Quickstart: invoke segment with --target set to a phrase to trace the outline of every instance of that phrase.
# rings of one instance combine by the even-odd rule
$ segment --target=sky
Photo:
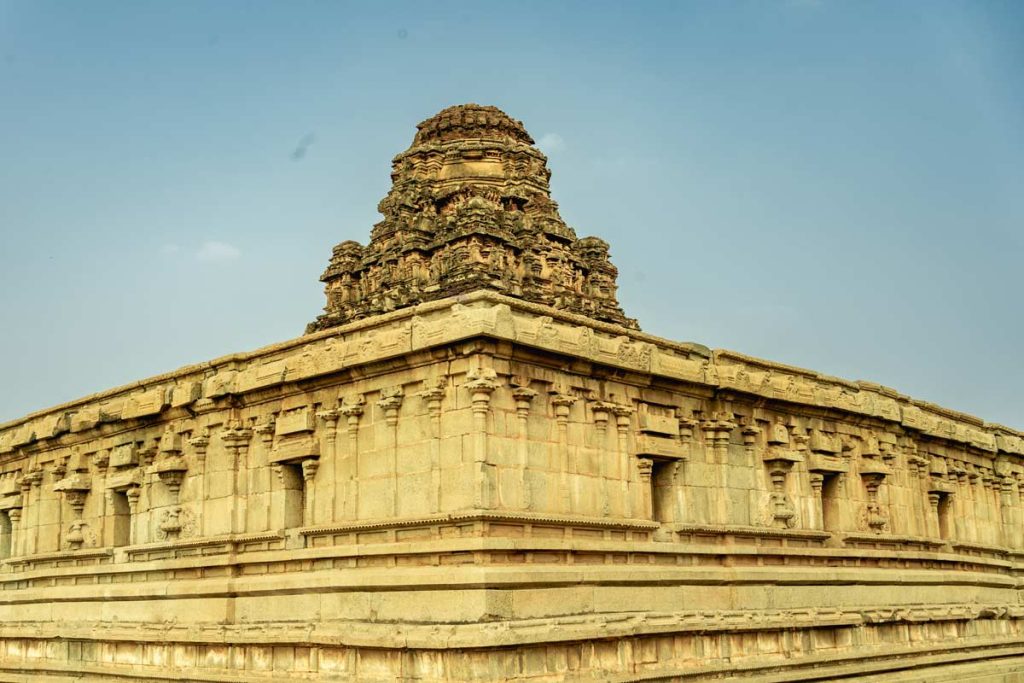
[[[838,376],[879,382],[908,395],[1024,429],[1024,285],[1024,2],[789,0],[607,3],[601,2],[61,2],[0,0],[0,421],[192,363],[297,337],[324,306],[320,277],[335,243],[351,238],[365,243],[389,184],[390,159],[410,145],[417,123],[453,103],[494,104],[522,121],[549,157],[554,198],[576,233],[606,238],[620,272],[620,303],[652,335],[729,349]]]

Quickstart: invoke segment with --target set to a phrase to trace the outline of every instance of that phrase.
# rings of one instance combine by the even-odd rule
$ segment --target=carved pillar
[[[11,508],[8,513],[12,528],[11,547],[11,556],[18,556],[22,554],[21,547],[21,533],[20,524],[22,516],[22,508]]]
[[[914,512],[913,525],[915,535],[922,536],[930,535],[930,523],[931,515],[927,497],[927,487],[929,479],[928,466],[929,460],[918,451],[916,444],[913,440],[907,439],[902,445],[908,464],[913,467],[912,472],[914,480],[913,489],[912,508]]]
[[[865,468],[863,464],[860,472],[868,497],[866,522],[869,529],[876,534],[881,534],[887,524],[887,517],[879,501],[878,491],[886,476],[886,471],[880,466],[869,466]]]
[[[980,496],[978,492],[981,476],[976,466],[972,463],[968,463],[966,467],[966,481],[961,493],[965,497],[964,506],[967,511],[966,525],[971,529],[971,541],[981,541],[981,529],[983,522]]]
[[[196,475],[198,479],[199,517],[197,522],[199,537],[205,536],[205,513],[207,498],[206,458],[207,450],[210,441],[208,431],[204,428],[188,440],[190,446],[196,462]]]
[[[442,403],[446,393],[447,377],[441,376],[425,382],[425,388],[418,395],[425,404],[431,427],[430,458],[430,487],[428,505],[431,512],[438,512],[441,508],[441,464],[440,460],[441,440],[441,425]]]
[[[517,457],[519,469],[519,487],[520,494],[519,507],[525,510],[530,509],[532,503],[528,475],[529,466],[528,457],[529,440],[528,421],[531,403],[537,395],[536,391],[524,386],[515,386],[512,391],[519,428],[517,436]]]
[[[57,550],[61,550],[61,537],[64,527],[64,507],[58,495],[55,503],[55,507],[57,514],[57,523],[58,535]],[[54,461],[52,468],[53,478],[54,482],[59,482],[64,476],[67,470],[66,465],[67,458],[58,457]],[[80,526],[79,528],[79,536],[80,534]]]
[[[654,518],[653,504],[651,492],[651,484],[653,469],[653,460],[646,458],[637,458],[636,462],[639,486],[640,509],[639,516],[644,519],[653,520]]]
[[[1012,476],[1013,483],[1016,493],[1013,497],[1014,521],[1014,525],[1015,533],[1013,545],[1014,549],[1019,549],[1024,548],[1024,515],[1024,481],[1020,472],[1015,472]]]
[[[346,399],[339,410],[346,419],[346,429],[348,448],[345,470],[347,474],[346,480],[347,484],[344,505],[346,519],[354,520],[359,518],[359,450],[358,443],[359,421],[364,411],[365,399],[362,394],[357,394],[351,399]]]
[[[966,497],[960,494],[968,487],[967,471],[963,463],[958,463],[955,471],[950,471],[950,482],[957,494],[953,496],[953,503],[956,509],[955,528],[955,538],[971,541],[976,540],[976,531],[968,520],[969,511],[967,504]]]
[[[1003,545],[1007,547],[1016,547],[1017,543],[1017,526],[1015,523],[1015,517],[1012,505],[1013,481],[1008,475],[999,480],[999,489],[1003,534]]]
[[[930,476],[928,487],[928,497],[930,508],[929,535],[938,538],[951,535],[947,525],[947,533],[943,534],[942,504],[943,497],[952,495],[953,487],[947,480],[948,470],[945,461],[941,458],[932,455],[928,468]]]
[[[97,483],[96,488],[98,492],[106,491],[106,477],[109,461],[109,451],[104,449],[96,452],[91,459],[92,464],[95,468],[97,475]],[[98,497],[98,521],[99,527],[97,533],[99,546],[107,546],[109,520],[108,519],[108,498],[105,494]]]
[[[927,495],[930,507],[930,511],[928,535],[935,538],[939,538],[941,536],[939,528],[939,505],[941,497],[940,493],[936,491],[929,491]]]
[[[1000,489],[1000,480],[992,469],[986,469],[986,475],[985,482],[987,497],[991,511],[989,528],[990,534],[988,542],[994,544],[999,544],[1003,537],[1002,529],[1003,519]]]
[[[813,518],[811,526],[813,529],[824,530],[824,515],[823,508],[824,506],[823,493],[824,473],[812,471],[809,475],[809,480],[814,498],[817,503],[813,508]]]
[[[307,458],[301,462],[302,475],[304,482],[305,497],[303,515],[303,523],[306,527],[315,523],[314,514],[315,507],[314,484],[315,476],[320,466],[320,461],[316,458]]]
[[[612,501],[613,497],[611,480],[618,474],[617,468],[613,471],[611,466],[615,461],[609,458],[608,447],[608,425],[611,417],[614,404],[602,401],[593,403],[592,410],[592,416],[595,424],[596,438],[601,480],[600,494],[602,499],[602,515],[609,516],[612,512]]]
[[[692,447],[695,430],[700,424],[697,420],[685,416],[681,410],[677,412],[679,427],[680,440],[684,448],[684,453],[687,458],[692,457]]]
[[[569,512],[576,511],[578,506],[577,495],[578,482],[577,480],[578,464],[572,455],[568,440],[568,423],[572,406],[578,398],[564,393],[557,392],[552,394],[551,401],[554,411],[558,431],[559,451],[559,474],[560,496],[562,509]]]
[[[748,418],[741,426],[741,433],[746,453],[753,457],[756,451],[757,437],[760,434],[761,430],[756,424],[753,418]]]
[[[463,385],[470,393],[474,427],[474,439],[473,454],[475,490],[474,503],[475,507],[483,509],[493,508],[497,499],[497,481],[494,464],[490,462],[488,450],[487,421],[492,393],[498,388],[496,371],[485,368],[472,371],[467,374],[467,382]]]
[[[709,464],[718,464],[718,427],[715,420],[711,419],[706,419],[700,422],[700,428],[704,436],[705,454],[705,462]]]
[[[1002,527],[1001,541],[1004,546],[1012,548],[1018,545],[1018,532],[1019,522],[1017,512],[1014,505],[1014,483],[1010,466],[1005,456],[997,456],[994,462],[993,470],[996,479],[995,484],[998,492]]]
[[[243,533],[246,527],[248,486],[248,445],[252,434],[252,430],[243,426],[238,420],[233,420],[221,435],[222,440],[227,448],[232,459],[233,476],[231,534]]]
[[[324,428],[321,462],[317,465],[322,467],[322,461],[326,458],[329,468],[327,487],[328,491],[328,518],[322,522],[332,522],[336,513],[336,506],[338,471],[337,442],[337,429],[341,413],[336,409],[323,409],[317,413],[317,417],[323,422]],[[315,513],[315,505],[309,503],[311,513],[304,524],[308,525],[316,524]],[[311,486],[306,487],[307,502],[314,497],[315,493]],[[310,486],[313,481],[309,481]]]
[[[399,515],[398,486],[398,429],[399,411],[404,399],[404,394],[400,386],[381,391],[381,396],[377,403],[378,407],[383,410],[387,432],[387,448],[389,488],[389,499],[387,507],[392,516]]]
[[[126,490],[126,496],[129,508],[129,546],[138,543],[137,516],[139,505],[139,501],[141,494],[141,488],[137,485],[133,485]]]
[[[23,555],[36,554],[38,547],[38,534],[39,512],[41,493],[40,484],[43,477],[43,471],[36,465],[23,476],[21,486],[23,501],[23,511],[22,516],[24,533],[22,535]]]
[[[628,437],[632,422],[633,406],[614,404],[610,408],[616,420],[616,426],[618,449],[616,476],[620,484],[620,492],[622,503],[622,512],[625,517],[634,517],[634,504],[632,498],[632,492],[634,477],[633,469],[630,462],[631,457],[629,452]]]

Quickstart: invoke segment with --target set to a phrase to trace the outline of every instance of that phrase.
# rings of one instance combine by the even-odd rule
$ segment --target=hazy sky
[[[522,121],[550,156],[554,197],[579,236],[596,234],[611,242],[624,309],[651,334],[735,350],[852,379],[865,379],[996,422],[1024,428],[1024,312],[1021,268],[1024,252],[1024,2],[765,0],[754,2],[580,3],[64,2],[0,2],[0,420],[174,368],[298,336],[324,305],[319,277],[335,242],[366,239],[389,184],[390,159],[410,144],[417,122],[454,103],[495,104]]]

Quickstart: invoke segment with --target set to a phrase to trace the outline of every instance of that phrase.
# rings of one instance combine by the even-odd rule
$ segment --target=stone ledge
[[[767,538],[779,538],[807,540],[825,540],[834,536],[832,532],[814,530],[792,529],[779,529],[775,528],[731,525],[670,524],[664,526],[673,532],[683,533],[714,534],[724,536],[751,536]]]
[[[227,545],[231,546],[240,544],[274,540],[283,540],[286,535],[282,532],[267,531],[243,534],[215,536],[202,538],[186,539],[164,542],[126,546],[122,548],[128,556],[149,552],[202,547],[220,545]],[[28,560],[34,559],[29,556]]]
[[[922,652],[920,648],[876,648],[875,652],[851,655],[833,654],[804,657],[785,663],[734,663],[701,667],[699,671],[674,668],[645,675],[613,676],[603,679],[610,682],[679,680],[684,681],[718,680],[723,673],[741,679],[756,677],[757,683],[786,683],[802,681],[814,681],[836,677],[860,680],[861,675],[874,673],[899,671],[914,668],[939,666],[962,662],[1007,657],[1024,657],[1024,641],[1015,639],[1008,641],[990,641],[986,644],[966,646],[929,643],[926,651]],[[1002,673],[998,661],[991,663],[990,673]]]
[[[124,642],[298,645],[340,645],[358,647],[389,647],[440,650],[455,648],[488,648],[537,643],[570,642],[603,638],[619,638],[661,634],[708,633],[737,633],[786,629],[819,629],[828,627],[980,620],[1015,620],[1024,618],[1024,608],[1008,610],[1002,605],[990,606],[970,602],[939,605],[891,605],[850,609],[698,610],[679,612],[624,612],[574,616],[459,623],[438,623],[422,624],[351,620],[323,621],[314,627],[294,622],[265,622],[225,626],[213,624],[182,625],[150,622],[108,623],[84,622],[66,623],[56,626],[49,622],[6,622],[3,637],[82,639]]]
[[[49,553],[14,557],[5,559],[3,563],[14,567],[46,562],[53,563],[90,559],[112,558],[114,553],[113,549],[109,548],[93,549],[71,550],[54,553]]]
[[[638,519],[619,519],[507,511],[467,511],[404,519],[388,519],[341,523],[300,528],[297,533],[304,536],[311,536],[340,533],[370,529],[379,530],[427,525],[448,522],[472,522],[476,521],[497,522],[514,522],[614,529],[654,530],[662,526],[657,522]]]
[[[536,565],[531,567],[484,565],[445,565],[410,569],[369,567],[341,570],[211,577],[204,579],[44,586],[0,592],[0,607],[29,604],[84,603],[116,600],[151,601],[204,597],[211,598],[386,591],[408,591],[503,590],[587,586],[598,588],[619,586],[680,588],[765,585],[779,590],[783,587],[879,586],[898,590],[901,586],[990,588],[1005,591],[1021,590],[1020,580],[999,574],[938,570],[883,569],[859,567],[780,567],[776,565],[719,567],[651,565]]]
[[[836,561],[881,560],[930,562],[951,565],[933,568],[913,567],[859,567],[860,571],[891,572],[895,571],[942,572],[960,576],[1004,576],[1008,571],[1024,569],[1008,560],[937,552],[920,549],[887,549],[763,546],[750,545],[593,539],[549,539],[534,537],[473,537],[343,544],[282,550],[256,550],[238,554],[225,553],[214,555],[139,560],[123,563],[38,567],[0,575],[0,586],[54,578],[135,576],[141,573],[153,573],[172,583],[187,581],[212,581],[221,577],[168,578],[167,573],[195,569],[218,569],[229,574],[245,566],[342,560],[349,559],[482,552],[550,553],[617,554],[632,557],[660,556],[723,558],[723,567],[705,567],[708,572],[723,572],[740,566],[727,563],[728,558],[755,557],[787,558],[785,571],[830,570],[837,567],[813,564],[812,561]],[[377,567],[375,571],[408,573],[418,571],[428,572],[438,565]],[[626,566],[642,570],[654,567],[688,569],[687,565],[652,564],[645,560],[629,562]],[[523,564],[474,563],[459,565],[468,568],[518,568]],[[143,553],[177,544],[153,544],[126,548],[128,554]],[[238,543],[267,538],[280,540],[281,535],[270,533],[234,537]],[[291,574],[317,574],[323,571],[339,571],[336,567],[321,569],[311,567],[287,572]],[[552,567],[576,567],[573,563],[554,564],[538,563],[530,565],[540,571]],[[72,557],[110,557],[107,553],[76,551],[83,554]],[[42,587],[6,588],[10,591],[38,590]],[[348,572],[369,569],[363,566],[339,569]],[[955,565],[968,565],[976,569],[961,569]],[[56,556],[68,562],[68,553]],[[612,565],[586,564],[588,568]],[[195,547],[197,543],[181,542],[188,547]],[[793,564],[802,557],[807,562]],[[214,545],[228,541],[211,541]],[[82,585],[114,585],[107,583]]]

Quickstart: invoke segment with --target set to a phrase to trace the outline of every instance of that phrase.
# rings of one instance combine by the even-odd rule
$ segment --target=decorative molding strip
[[[61,552],[30,555],[14,557],[4,560],[4,563],[13,566],[19,566],[47,562],[51,562],[67,560],[76,560],[94,558],[113,557],[113,549],[109,548],[98,549],[90,548],[89,549],[71,550]]]
[[[509,511],[496,511],[480,510],[403,519],[375,520],[300,528],[298,532],[305,536],[332,534],[371,529],[376,530],[436,524],[450,522],[509,522],[617,529],[631,529],[649,531],[659,528],[660,524],[649,520],[629,519],[615,520],[591,517],[581,517]]]

